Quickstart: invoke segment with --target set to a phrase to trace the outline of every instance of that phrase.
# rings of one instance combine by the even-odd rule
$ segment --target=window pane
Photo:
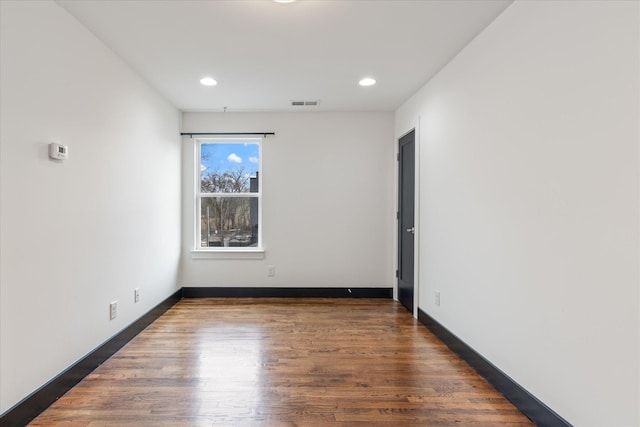
[[[258,241],[258,197],[202,197],[201,202],[201,247],[257,247]]]
[[[259,158],[260,146],[257,142],[241,143],[201,143],[200,148],[200,191],[204,193],[245,193],[258,191]]]

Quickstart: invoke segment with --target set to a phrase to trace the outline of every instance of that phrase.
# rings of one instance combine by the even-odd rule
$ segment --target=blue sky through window
[[[241,142],[239,143],[210,143],[201,145],[201,173],[205,174],[216,171],[220,173],[230,170],[236,170],[243,167],[245,172],[254,177],[259,170],[259,144],[255,142]]]

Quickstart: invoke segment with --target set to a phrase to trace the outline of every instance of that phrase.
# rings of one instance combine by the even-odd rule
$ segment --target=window
[[[197,184],[196,199],[196,250],[235,250],[240,251],[261,248],[261,158],[261,139],[200,139],[196,141],[197,158],[196,179]]]

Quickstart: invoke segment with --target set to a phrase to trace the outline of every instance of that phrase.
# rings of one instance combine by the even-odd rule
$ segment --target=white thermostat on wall
[[[49,157],[53,159],[62,160],[66,160],[68,157],[68,146],[62,145],[52,141],[49,145]]]

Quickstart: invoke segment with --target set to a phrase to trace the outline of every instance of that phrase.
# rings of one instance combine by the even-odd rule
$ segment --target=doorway
[[[398,225],[398,298],[400,302],[410,313],[414,312],[414,250],[415,228],[414,218],[415,208],[415,128],[399,139],[399,170]]]

